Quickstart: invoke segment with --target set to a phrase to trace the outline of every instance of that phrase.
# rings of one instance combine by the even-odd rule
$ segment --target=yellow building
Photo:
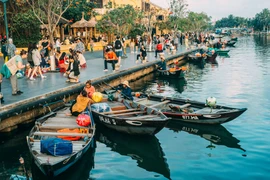
[[[110,10],[106,6],[110,4],[112,9],[118,7],[127,5],[131,5],[135,8],[139,8],[140,10],[144,12],[145,16],[144,21],[145,19],[145,24],[147,25],[151,24],[153,29],[154,29],[154,34],[162,34],[154,24],[158,21],[166,21],[169,15],[169,12],[167,8],[164,8],[157,5],[153,3],[149,0],[88,0],[94,2],[95,2],[97,7],[95,11],[101,15],[96,17],[97,20],[101,19],[102,15],[106,13],[106,12]],[[149,19],[150,21],[152,23],[149,23]]]

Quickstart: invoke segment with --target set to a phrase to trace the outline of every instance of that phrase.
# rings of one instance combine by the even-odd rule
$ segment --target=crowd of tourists
[[[61,43],[59,38],[56,38],[52,44],[46,36],[39,42],[29,43],[27,51],[23,50],[16,56],[16,47],[13,43],[12,39],[2,39],[2,45],[1,50],[5,63],[1,69],[0,82],[0,86],[2,81],[3,77],[10,79],[12,90],[12,95],[19,95],[23,93],[18,87],[17,78],[20,78],[24,76],[31,81],[34,81],[38,78],[43,79],[47,77],[43,74],[48,71],[57,70],[63,73],[67,79],[66,82],[79,82],[80,68],[86,68],[86,61],[83,54],[85,51],[85,46],[80,38],[75,38],[70,41],[70,37]],[[188,33],[177,33],[173,35],[169,34],[159,35],[154,35],[150,40],[148,36],[143,36],[137,35],[136,38],[131,38],[129,43],[130,53],[132,54],[136,53],[136,63],[142,63],[147,62],[147,52],[154,51],[156,59],[159,55],[163,63],[165,51],[169,54],[175,54],[179,47],[183,45],[188,49],[193,45],[198,46],[202,44],[206,44],[214,38],[208,34],[186,32]],[[105,46],[104,51],[104,71],[108,71],[108,63],[112,65],[113,73],[121,67],[121,58],[127,58],[127,42],[125,38],[121,38],[117,36],[114,42]],[[70,49],[69,53],[61,52],[61,47],[62,43],[75,43],[74,49]],[[90,43],[91,51],[93,51],[93,38]],[[27,59],[27,62],[24,66],[22,59]],[[3,98],[0,94],[0,100],[4,102]],[[104,37],[100,37],[99,40],[104,40]],[[216,45],[220,46],[221,42]],[[164,68],[164,64],[160,66]],[[1,85],[0,87],[0,93],[1,91]]]

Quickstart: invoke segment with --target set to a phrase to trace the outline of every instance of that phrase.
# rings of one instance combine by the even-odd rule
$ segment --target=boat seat
[[[92,134],[91,133],[87,134],[83,133],[71,133],[55,132],[42,132],[38,131],[40,132],[34,132],[33,135],[36,136],[34,135],[39,136],[80,136],[85,137],[89,136],[87,137],[92,137]]]

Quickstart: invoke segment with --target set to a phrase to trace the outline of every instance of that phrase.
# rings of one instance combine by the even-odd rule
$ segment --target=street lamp
[[[3,2],[4,8],[4,14],[5,26],[6,34],[7,40],[9,38],[8,29],[7,19],[6,6],[6,2],[9,0],[1,0],[2,4]]]

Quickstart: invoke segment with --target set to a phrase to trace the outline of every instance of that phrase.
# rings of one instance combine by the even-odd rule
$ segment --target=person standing
[[[94,50],[94,42],[92,38],[90,41],[90,48],[91,54]]]
[[[134,38],[132,38],[130,44],[130,52],[133,53],[134,53],[135,43]]]
[[[61,43],[59,38],[57,38],[55,43],[56,51],[61,52],[61,44],[63,43]]]
[[[123,45],[120,39],[120,36],[117,36],[116,41],[114,43],[114,47],[116,55],[118,59],[118,65],[122,66],[121,65],[122,50],[123,46]]]
[[[31,77],[29,78],[31,81],[36,80],[32,77],[36,74],[37,71],[39,73],[42,79],[46,78],[47,77],[43,75],[41,71],[40,65],[41,61],[41,56],[39,50],[38,52],[38,47],[37,43],[35,43],[33,44],[32,57],[34,65],[34,67]]]
[[[4,98],[2,93],[1,92],[1,87],[3,75],[0,73],[0,104],[4,103]]]
[[[155,58],[157,58],[157,53],[163,53],[163,46],[160,41],[159,41],[157,45],[156,46],[155,54]]]
[[[25,65],[23,65],[23,60],[21,59],[25,59],[27,56],[27,51],[23,50],[20,53],[20,55],[17,55],[13,57],[7,62],[4,64],[1,70],[2,75],[7,78],[9,78],[11,83],[12,89],[12,95],[21,95],[23,92],[19,90],[18,85],[17,78],[17,74],[16,76],[17,71],[21,70],[21,69],[25,68]]]
[[[16,47],[13,43],[13,41],[10,37],[8,40],[8,43],[6,47],[7,54],[9,59],[10,59],[15,56],[16,48]]]
[[[83,41],[82,43],[80,38],[76,38],[78,39],[75,39],[76,45],[74,49],[76,51],[80,51],[78,52],[84,53],[85,51],[85,47],[83,43]]]
[[[2,52],[4,60],[4,62],[7,62],[8,60],[7,47],[6,40],[3,39],[2,42],[1,52]]]

